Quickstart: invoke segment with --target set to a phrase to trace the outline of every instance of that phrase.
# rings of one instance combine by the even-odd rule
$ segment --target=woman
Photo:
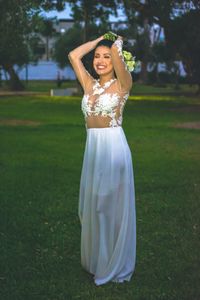
[[[84,95],[82,101],[82,110],[85,117],[87,136],[80,184],[79,205],[79,216],[82,228],[81,237],[81,262],[84,269],[94,275],[94,281],[96,285],[101,285],[110,281],[115,282],[129,281],[133,273],[135,265],[136,243],[135,191],[134,188],[134,179],[131,154],[122,127],[122,115],[124,106],[132,86],[132,78],[123,59],[122,52],[122,46],[123,42],[122,38],[118,36],[115,42],[105,39],[104,35],[92,41],[83,44],[69,53],[69,58],[78,79],[84,90]],[[95,73],[98,77],[97,81],[85,68],[81,60],[84,56],[93,50],[94,51],[93,66]]]

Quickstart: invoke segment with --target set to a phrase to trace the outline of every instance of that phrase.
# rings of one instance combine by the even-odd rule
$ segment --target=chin
[[[99,70],[95,69],[96,73],[100,76],[101,75],[106,75],[110,73],[112,73],[108,70]]]
[[[106,70],[99,70],[95,69],[95,70],[98,75],[102,75],[107,73]]]

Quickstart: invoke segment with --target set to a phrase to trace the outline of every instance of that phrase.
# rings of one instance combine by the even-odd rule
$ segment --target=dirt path
[[[11,119],[2,119],[4,120],[0,120],[0,125],[15,126],[38,126],[43,123],[41,123],[41,122],[29,120],[12,119]]]
[[[183,123],[178,123],[174,125],[173,126],[173,127],[180,128],[196,129],[200,129],[200,122],[185,122]]]

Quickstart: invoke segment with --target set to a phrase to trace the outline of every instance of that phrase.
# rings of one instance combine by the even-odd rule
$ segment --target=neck
[[[115,78],[114,75],[115,74],[110,74],[106,75],[100,76],[99,81],[100,84],[102,85],[107,82],[110,81],[110,80]]]

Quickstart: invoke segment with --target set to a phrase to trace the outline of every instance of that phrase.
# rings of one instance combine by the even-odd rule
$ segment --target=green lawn
[[[181,84],[179,89],[177,90],[173,84],[166,84],[166,86],[165,87],[153,85],[147,85],[139,84],[138,82],[134,82],[133,87],[131,93],[133,95],[147,95],[151,94],[156,95],[194,95],[197,91],[197,85]],[[30,80],[27,84],[24,80],[23,82],[25,86],[25,90],[29,92],[34,92],[50,94],[50,90],[53,89],[58,89],[57,85],[56,80]],[[77,81],[66,81],[64,82],[63,82],[60,88],[65,89],[69,87],[77,87]],[[0,92],[3,90],[8,90],[8,88],[5,83],[6,82],[3,82],[1,87],[0,88]]]
[[[168,84],[164,87],[155,86],[149,85],[144,85],[138,84],[137,82],[133,84],[132,94],[143,94],[141,95],[148,94],[173,94],[177,95],[185,93],[186,94],[194,94],[197,90],[197,86],[191,86],[188,84],[184,84],[180,85],[180,89],[176,90],[172,84]],[[50,81],[46,80],[42,81],[33,80],[28,82],[28,85],[24,82],[27,91],[36,92],[45,92],[49,93],[50,89],[56,89],[58,88],[56,82],[57,81]],[[60,88],[63,89],[70,87],[74,87],[78,85],[76,81],[65,81],[67,82],[63,82]]]
[[[82,269],[80,263],[80,226],[77,213],[78,205],[79,182],[86,136],[83,117],[80,110],[80,98],[51,98],[47,96],[0,97],[0,168],[1,172],[0,189],[1,208],[0,217],[1,254],[0,259],[0,299],[5,300],[77,300],[111,300],[200,300],[200,258],[199,254],[200,244],[199,234],[200,204],[200,130],[196,129],[174,128],[173,124],[188,122],[200,122],[200,100],[196,98],[161,96],[132,96],[125,107],[123,126],[133,157],[136,197],[137,221],[137,262],[134,276],[131,281],[123,284],[110,283],[96,287],[91,276]],[[39,121],[41,125],[15,124],[13,120]]]

